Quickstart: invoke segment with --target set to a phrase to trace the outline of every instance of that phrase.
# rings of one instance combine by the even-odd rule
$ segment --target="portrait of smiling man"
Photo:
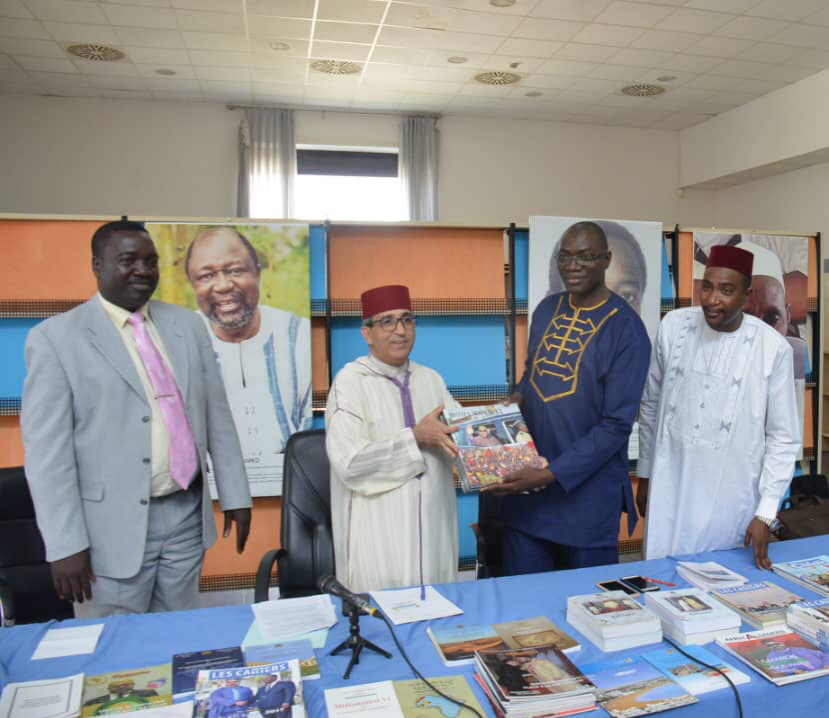
[[[283,309],[264,305],[260,302],[261,260],[250,241],[233,226],[210,226],[200,230],[189,245],[184,262],[185,271],[192,287],[199,312],[209,329],[230,404],[254,495],[267,495],[278,491],[282,470],[282,453],[288,437],[296,431],[310,428],[312,419],[310,343],[310,320]]]
[[[439,419],[444,407],[458,407],[438,373],[409,359],[415,340],[415,319],[407,286],[388,285],[366,291],[361,295],[362,317],[361,333],[370,353],[345,365],[336,376],[329,391],[326,412],[326,447],[331,466],[331,507],[337,579],[352,590],[361,591],[454,581],[457,577],[458,561],[457,514],[451,462],[457,451],[450,436],[453,430]]]
[[[646,519],[645,542],[646,559],[751,545],[755,562],[759,568],[770,568],[768,541],[780,502],[792,477],[800,443],[791,346],[776,329],[746,311],[752,294],[753,254],[735,245],[717,245],[711,248],[700,288],[700,306],[674,310],[666,315],[659,328],[640,411],[637,506]]]

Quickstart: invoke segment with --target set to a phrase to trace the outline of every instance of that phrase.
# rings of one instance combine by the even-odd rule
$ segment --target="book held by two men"
[[[539,455],[517,404],[498,404],[444,410],[443,415],[447,422],[456,427],[452,437],[459,451],[456,461],[461,486],[464,492],[474,492],[521,468],[527,467],[542,468],[546,466],[546,460]]]

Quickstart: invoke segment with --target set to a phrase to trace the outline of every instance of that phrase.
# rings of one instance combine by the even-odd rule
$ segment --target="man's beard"
[[[244,327],[249,324],[255,313],[255,307],[248,304],[241,293],[237,293],[228,298],[237,302],[238,308],[229,313],[225,312],[221,312],[218,302],[210,300],[210,312],[208,316],[211,322],[224,329],[232,330]]]

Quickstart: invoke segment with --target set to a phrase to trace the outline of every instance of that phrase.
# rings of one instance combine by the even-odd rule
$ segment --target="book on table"
[[[446,666],[474,663],[475,651],[512,648],[521,648],[554,645],[567,654],[581,649],[579,643],[555,624],[548,617],[540,616],[532,618],[491,624],[472,625],[459,623],[450,623],[429,626],[426,632]]]
[[[452,436],[458,450],[456,465],[462,490],[466,492],[474,492],[521,468],[528,467],[543,468],[547,461],[540,457],[517,404],[498,404],[487,405],[444,410],[443,415],[447,423],[454,425],[456,429]]]
[[[81,716],[106,715],[142,710],[147,708],[172,704],[171,664],[170,663],[102,674],[86,675],[84,679],[81,710]]]
[[[786,626],[778,628],[754,632],[740,633],[718,638],[717,643],[728,652],[737,657],[767,679],[777,685],[781,685],[823,676],[829,674],[829,653]]]
[[[691,704],[697,702],[697,698],[641,657],[626,657],[592,663],[582,667],[584,672],[597,687],[597,700],[605,711],[615,718],[626,718],[654,713]]]
[[[801,601],[802,597],[792,593],[781,587],[768,581],[743,584],[745,585],[711,591],[711,595],[734,610],[748,623],[758,628],[764,628],[785,623],[786,609],[789,604]]]
[[[615,651],[662,641],[662,628],[660,618],[621,590],[567,597],[567,622],[583,634],[592,642],[603,651]]]
[[[684,655],[675,648],[671,647],[645,653],[642,657],[693,695],[698,695],[712,691],[727,688],[729,684],[722,673],[728,676],[732,683],[736,685],[750,682],[749,676],[718,657],[700,645],[688,645],[683,650],[693,658]],[[720,672],[707,667],[692,659],[697,659],[703,663],[716,667]]]
[[[788,626],[825,650],[829,650],[829,596],[817,599],[801,601],[787,605],[786,622]]]
[[[689,583],[705,591],[709,591],[724,588],[728,588],[742,585],[748,582],[747,578],[727,568],[716,562],[695,562],[679,561],[676,566],[676,570],[680,577]]]
[[[509,716],[524,715],[544,715],[551,713],[586,710],[595,705],[594,686],[563,652],[552,645],[532,648],[477,651],[475,655],[476,675],[494,707]]]
[[[738,614],[720,602],[711,598],[699,588],[693,587],[645,594],[646,605],[661,618],[663,633],[683,644],[696,644],[707,643],[714,640],[715,636],[724,632],[732,633],[740,630],[741,618]]]
[[[217,668],[240,667],[244,665],[243,655],[240,646],[230,647],[175,654],[172,659],[172,689],[174,701],[179,702],[191,699],[196,685],[199,671]]]
[[[794,561],[773,563],[772,568],[777,574],[819,594],[829,596],[829,555],[822,555]]]

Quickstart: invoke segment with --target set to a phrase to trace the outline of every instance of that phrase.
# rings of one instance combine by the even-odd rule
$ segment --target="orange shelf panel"
[[[330,299],[354,299],[367,289],[380,285],[398,283],[407,285],[414,298],[479,298],[504,296],[504,248],[503,231],[499,229],[467,229],[432,227],[409,227],[335,226],[330,229],[329,241],[330,271]]]
[[[0,460],[2,467],[22,466],[24,455],[18,416],[0,416]]]
[[[202,572],[202,576],[229,575],[247,573],[255,573],[259,562],[266,551],[279,547],[281,519],[281,498],[254,498],[253,504],[251,531],[243,554],[237,554],[235,547],[235,525],[230,537],[221,538],[224,516],[217,502],[213,502],[214,516],[219,537],[212,547],[206,552]]]

